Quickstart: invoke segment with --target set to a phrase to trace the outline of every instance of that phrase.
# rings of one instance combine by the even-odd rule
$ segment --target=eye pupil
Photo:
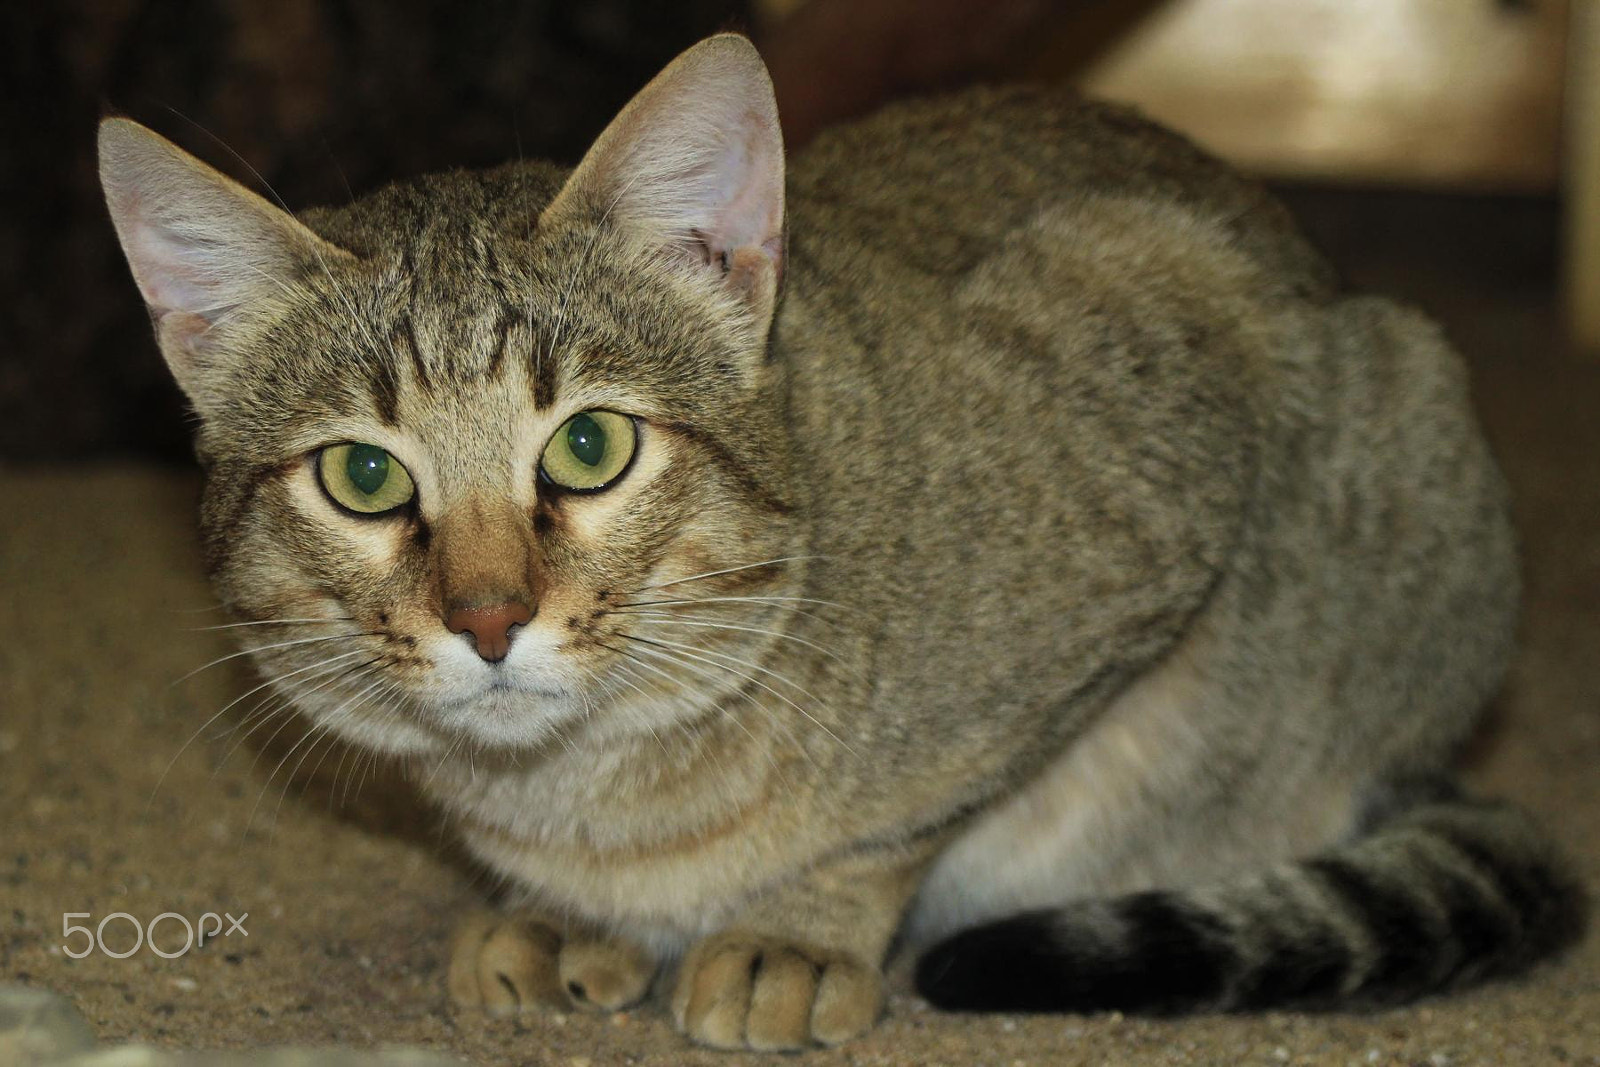
[[[357,444],[350,447],[346,462],[346,473],[350,484],[363,494],[370,496],[377,493],[389,479],[389,455],[384,449],[369,444]]]
[[[606,433],[595,418],[585,413],[577,415],[570,421],[567,433],[567,445],[573,457],[588,467],[598,467],[606,456]]]
[[[582,492],[592,492],[605,488],[627,469],[637,446],[637,429],[632,418],[604,409],[596,409],[576,414],[563,423],[547,442],[540,460],[541,477],[560,489]]]

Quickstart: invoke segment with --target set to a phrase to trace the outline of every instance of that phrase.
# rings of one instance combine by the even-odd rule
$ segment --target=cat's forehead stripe
[[[374,407],[381,420],[388,426],[395,426],[398,422],[398,404],[399,384],[394,367],[388,358],[378,358],[369,361],[369,388]]]
[[[426,392],[432,393],[432,380],[421,351],[416,334],[415,322],[419,304],[419,291],[417,271],[417,259],[413,244],[407,243],[402,252],[402,270],[407,286],[406,306],[400,317],[396,333],[399,344],[409,356],[415,382]]]
[[[404,305],[397,318],[396,349],[403,349],[410,362],[409,378],[430,398],[446,390],[502,376],[513,362],[528,370],[534,408],[542,410],[553,406],[558,378],[555,352],[548,338],[542,336],[529,276],[505,244],[505,237],[493,226],[479,220],[447,220],[417,204],[412,226],[399,252],[399,272],[404,284]]]
[[[431,396],[434,390],[432,377],[429,371],[416,335],[415,317],[409,309],[401,318],[397,332],[397,339],[401,346],[409,355],[415,384]]]
[[[534,347],[532,373],[530,377],[535,410],[544,411],[554,405],[556,390],[556,360],[553,351],[541,350],[539,340],[533,337]]]
[[[497,377],[503,369],[511,332],[521,316],[516,308],[502,299],[500,318],[497,329],[498,339],[490,355],[486,373],[491,377]]]

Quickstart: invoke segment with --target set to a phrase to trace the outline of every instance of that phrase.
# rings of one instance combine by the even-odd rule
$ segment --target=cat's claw
[[[447,984],[451,1000],[460,1008],[482,1009],[494,1014],[509,1014],[535,1007],[616,1011],[638,1002],[647,993],[656,968],[653,959],[630,943],[592,938],[564,938],[552,925],[524,917],[477,912],[460,925],[453,942]]]
[[[862,1035],[876,1022],[884,1003],[884,981],[878,969],[846,955],[812,950],[778,939],[728,932],[697,943],[684,961],[672,1001],[677,1026],[695,1042],[717,1048],[765,1051],[796,1051],[816,1045],[835,1046]]]

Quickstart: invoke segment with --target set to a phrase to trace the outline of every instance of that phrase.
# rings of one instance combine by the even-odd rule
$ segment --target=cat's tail
[[[1152,891],[1027,913],[966,930],[935,946],[917,964],[917,988],[936,1006],[950,1010],[1149,1013],[1381,1007],[1493,977],[1514,974],[1580,939],[1586,922],[1586,896],[1553,847],[1524,814],[1510,805],[1450,797],[1410,806],[1385,817],[1360,837],[1317,857],[1206,890]]]

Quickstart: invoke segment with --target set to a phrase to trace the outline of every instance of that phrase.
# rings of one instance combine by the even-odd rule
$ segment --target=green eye
[[[560,427],[546,446],[541,461],[541,468],[550,481],[566,489],[581,491],[597,490],[605,487],[624,471],[632,457],[636,446],[636,431],[632,418],[609,411],[595,410],[577,414]]]
[[[323,488],[339,505],[361,514],[378,514],[392,510],[408,502],[415,494],[414,484],[407,470],[386,451],[378,446],[362,443],[351,443],[326,447],[319,456],[318,471]]]

